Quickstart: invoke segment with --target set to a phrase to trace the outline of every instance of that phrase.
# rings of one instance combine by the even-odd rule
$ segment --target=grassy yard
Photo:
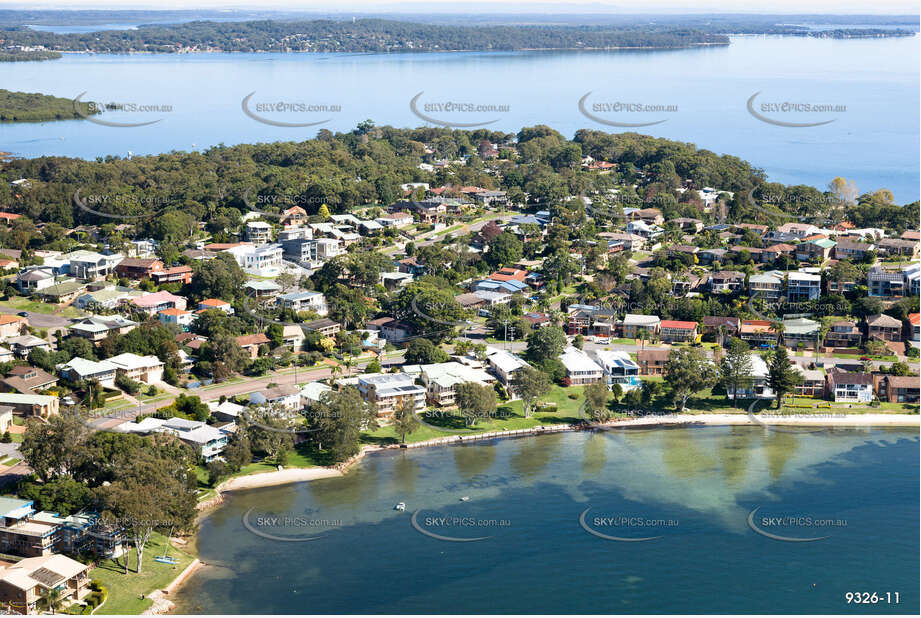
[[[7,300],[0,303],[0,310],[15,313],[22,311],[28,311],[36,313],[57,315],[67,318],[75,318],[85,316],[85,313],[71,306],[61,308],[54,305],[32,300],[26,297],[12,296]]]
[[[405,438],[408,444],[442,437],[471,435],[500,431],[527,429],[542,425],[575,423],[580,419],[579,411],[584,401],[582,394],[582,387],[556,387],[545,397],[541,399],[541,403],[556,405],[556,410],[533,410],[529,418],[524,418],[521,401],[508,402],[499,406],[496,418],[481,420],[468,429],[462,416],[449,415],[432,418],[422,415],[422,419],[427,423]],[[363,434],[363,442],[384,445],[399,443],[399,438],[389,425]],[[570,399],[568,395],[575,395],[576,399]]]
[[[166,544],[166,537],[154,532],[144,552],[142,571],[140,575],[134,572],[136,565],[136,557],[133,551],[119,559],[101,561],[99,565],[90,572],[91,579],[97,579],[107,587],[109,594],[104,604],[97,610],[96,614],[123,614],[135,615],[140,614],[153,603],[150,599],[140,597],[148,595],[155,590],[165,588],[192,562],[194,556],[173,546],[169,551],[169,555],[179,560],[176,566],[155,562],[155,556],[163,554]],[[124,573],[124,561],[128,558],[129,574]]]

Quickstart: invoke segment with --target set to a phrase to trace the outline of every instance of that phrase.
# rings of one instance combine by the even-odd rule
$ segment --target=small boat
[[[157,562],[162,563],[173,565],[177,564],[178,560],[169,556],[155,556],[154,560]]]
[[[460,501],[465,502],[469,501],[470,500],[469,496],[465,496],[460,498]]]
[[[406,506],[404,502],[400,502],[394,506],[394,510],[401,511],[405,511],[406,507]]]

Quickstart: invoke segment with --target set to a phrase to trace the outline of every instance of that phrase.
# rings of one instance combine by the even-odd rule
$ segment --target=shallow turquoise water
[[[199,548],[206,566],[178,593],[178,612],[193,613],[918,613],[919,434],[906,429],[840,430],[819,434],[792,434],[747,427],[664,429],[645,433],[556,434],[470,446],[381,453],[369,457],[346,477],[239,493],[201,524]],[[846,592],[899,592],[901,604],[847,605]],[[779,541],[754,532],[747,520],[756,507],[755,528],[787,538],[828,537],[812,542]],[[589,533],[578,521],[587,508],[586,528],[620,538],[660,537],[647,542],[612,541]],[[447,542],[423,533],[460,538],[489,537],[475,542]],[[321,537],[310,541],[274,541],[266,536],[299,539]],[[792,525],[775,524],[778,517],[796,518]],[[408,506],[403,514],[392,509],[400,500]]]

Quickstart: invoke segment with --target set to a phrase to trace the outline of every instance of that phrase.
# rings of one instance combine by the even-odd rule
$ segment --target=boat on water
[[[405,511],[406,507],[406,506],[404,502],[400,502],[394,506],[394,510],[401,511]]]

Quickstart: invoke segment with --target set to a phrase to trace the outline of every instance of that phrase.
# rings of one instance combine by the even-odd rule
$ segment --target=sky
[[[0,8],[13,9],[209,9],[313,10],[327,12],[349,11],[418,13],[427,11],[438,12],[481,13],[498,12],[507,13],[564,12],[587,13],[683,13],[698,12],[751,13],[918,14],[918,0],[696,0],[689,2],[670,0],[481,0],[472,3],[455,0],[432,0],[401,2],[390,0],[338,0],[334,2],[310,0],[169,0],[36,0],[25,2],[18,0],[0,0]]]

